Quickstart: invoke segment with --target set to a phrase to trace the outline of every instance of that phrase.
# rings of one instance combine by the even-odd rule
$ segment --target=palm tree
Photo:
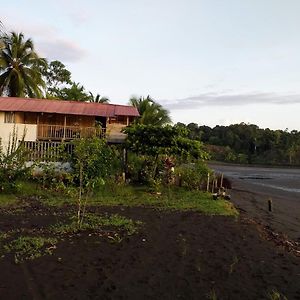
[[[0,95],[6,94],[4,95],[15,97],[42,97],[42,91],[45,86],[41,73],[41,66],[46,65],[46,60],[39,57],[35,51],[33,43],[31,39],[24,40],[24,36],[23,33],[18,33],[13,32],[2,37],[2,41],[3,45],[0,49]]]
[[[171,118],[170,118],[168,110],[164,109],[160,104],[156,102],[148,95],[146,98],[142,97],[136,98],[138,97],[132,97],[129,102],[130,104],[138,109],[140,116],[140,117],[137,122],[141,124],[148,125],[154,125],[161,126],[166,124],[171,123]]]
[[[95,96],[94,97],[93,93],[89,92],[90,94],[90,98],[89,102],[98,103],[108,103],[110,102],[109,98],[105,97],[101,97],[100,94],[98,94]]]

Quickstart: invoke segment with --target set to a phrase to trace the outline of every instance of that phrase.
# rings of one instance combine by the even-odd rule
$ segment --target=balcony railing
[[[53,125],[41,124],[43,125],[38,125],[37,136],[38,139],[51,140],[70,140],[79,138],[83,138],[96,136],[100,138],[104,138],[106,134],[105,133],[105,129],[102,128],[92,127],[66,126],[58,125]]]

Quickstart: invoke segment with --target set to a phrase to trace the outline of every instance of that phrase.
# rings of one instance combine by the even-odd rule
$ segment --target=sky
[[[170,111],[173,122],[194,123],[211,126],[232,124],[244,122],[258,125],[262,128],[300,130],[300,17],[300,0],[112,0],[42,0],[10,0],[1,5],[0,18],[8,31],[22,31],[26,38],[33,38],[37,53],[50,60],[61,60],[71,72],[73,80],[82,84],[89,91],[109,97],[112,103],[127,104],[131,96],[150,96]]]

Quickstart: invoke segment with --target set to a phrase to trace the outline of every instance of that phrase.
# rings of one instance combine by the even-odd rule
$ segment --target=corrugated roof
[[[136,108],[132,106],[119,105],[113,104],[91,103],[75,101],[52,100],[44,99],[21,98],[13,97],[0,97],[0,111],[25,112],[40,112],[49,113],[68,114],[75,115],[98,116],[106,117],[123,116],[140,116]]]

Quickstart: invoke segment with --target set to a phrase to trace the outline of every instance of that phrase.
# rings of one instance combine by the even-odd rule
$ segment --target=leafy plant
[[[78,184],[78,199],[77,222],[80,228],[82,225],[88,198],[91,194],[95,187],[103,185],[111,173],[113,167],[114,153],[112,149],[107,145],[106,141],[95,136],[91,138],[83,138],[73,141],[74,147],[73,153],[71,158],[72,160],[72,166],[74,177],[74,182]]]
[[[182,165],[179,167],[175,168],[175,173],[179,178],[181,182],[181,186],[186,187],[190,189],[195,189],[200,190],[206,182],[208,173],[211,173],[211,171],[207,166],[207,165],[200,161],[195,162],[197,163],[191,164],[186,164]]]

